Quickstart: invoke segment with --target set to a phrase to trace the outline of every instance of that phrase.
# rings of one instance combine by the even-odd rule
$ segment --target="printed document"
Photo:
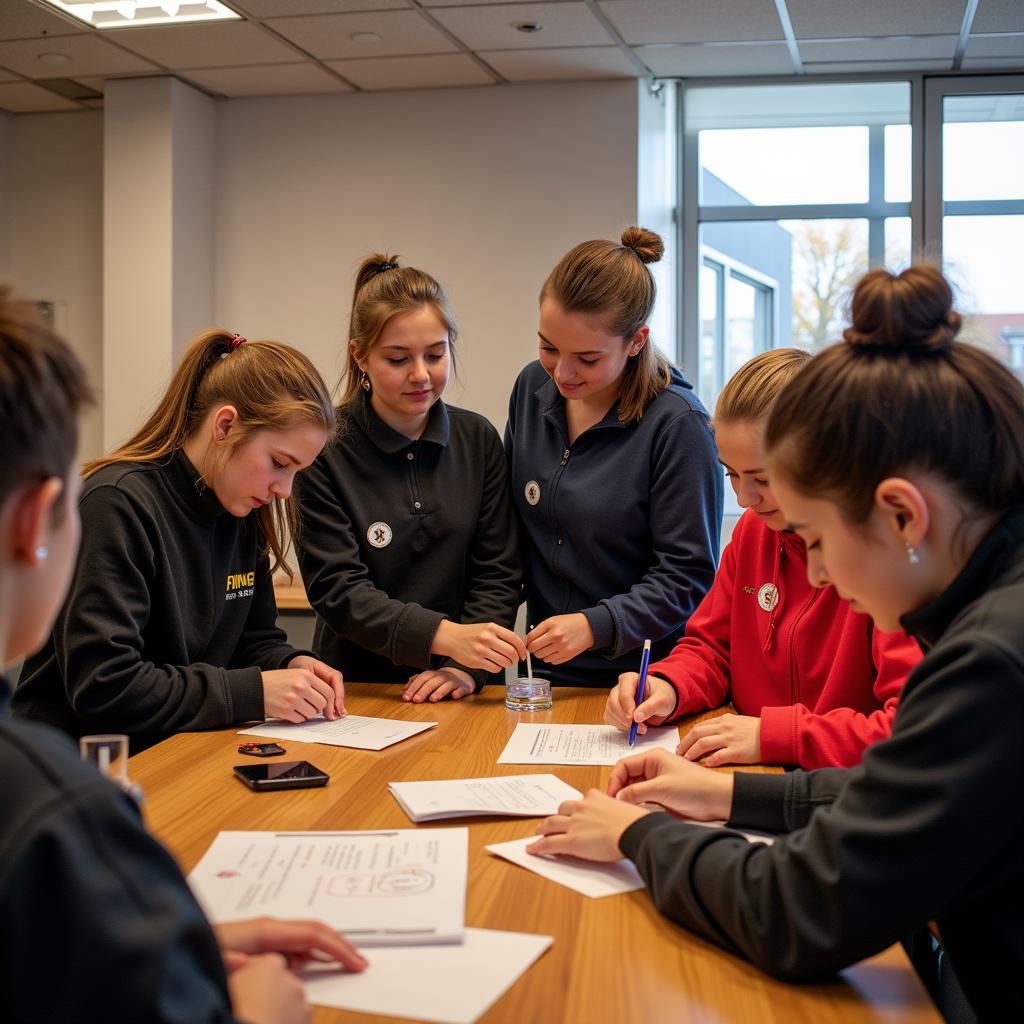
[[[457,946],[377,949],[368,952],[369,966],[358,975],[314,965],[302,973],[307,999],[313,1004],[392,1017],[404,1017],[441,1024],[473,1024],[533,963],[554,942],[550,936],[466,928],[464,942]]]
[[[485,848],[490,852],[589,897],[595,898],[628,892],[644,888],[645,884],[632,862],[627,859],[609,863],[593,862],[567,856],[538,856],[526,852],[526,846],[537,840],[539,836],[530,837],[489,845]]]
[[[529,724],[519,723],[498,759],[498,764],[613,765],[626,756],[659,748],[674,752],[679,741],[678,728],[650,728],[645,735],[637,736],[635,745],[630,749],[627,734],[610,726],[600,725],[573,725]]]
[[[360,946],[459,943],[463,939],[469,832],[465,828],[339,832],[299,832],[221,831],[189,877],[190,886],[212,922],[220,923],[260,916],[323,920]]]
[[[551,774],[537,774],[445,781],[391,782],[388,788],[412,821],[417,822],[446,818],[497,815],[502,816],[539,817],[555,814],[563,801],[581,799],[581,793]]]
[[[309,742],[371,750],[379,750],[424,731],[436,727],[437,722],[420,722],[349,715],[331,722],[321,717],[297,724],[276,720],[240,731],[239,735],[249,735],[298,742]]]

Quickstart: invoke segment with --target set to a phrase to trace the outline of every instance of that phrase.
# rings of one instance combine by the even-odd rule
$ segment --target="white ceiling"
[[[614,78],[646,76],[688,77],[927,71],[1024,71],[1024,0],[531,0],[225,0],[244,20],[212,24],[120,29],[101,33],[43,7],[35,0],[0,0],[0,109],[15,113],[89,108],[101,105],[105,79],[171,72],[215,96],[275,95],[476,85],[533,80]],[[544,26],[527,34],[516,27],[526,22]],[[378,40],[352,38],[368,32]]]

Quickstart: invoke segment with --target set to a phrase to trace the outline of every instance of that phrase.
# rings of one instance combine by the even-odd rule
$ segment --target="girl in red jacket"
[[[685,757],[715,766],[727,763],[771,763],[795,765],[807,769],[858,764],[867,746],[888,736],[904,680],[922,655],[916,643],[902,633],[879,633],[867,615],[855,611],[832,588],[818,589],[808,583],[805,543],[788,530],[765,475],[761,433],[777,396],[810,355],[791,348],[770,350],[749,361],[729,380],[716,405],[714,425],[719,455],[744,514],[736,526],[711,589],[688,621],[685,633],[669,656],[649,668],[646,700],[635,706],[636,672],[621,675],[607,702],[605,720],[624,731],[635,718],[640,730],[730,702],[737,711],[694,726],[677,751]]]

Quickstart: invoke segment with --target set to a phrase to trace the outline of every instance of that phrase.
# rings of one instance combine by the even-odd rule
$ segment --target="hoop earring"
[[[371,385],[367,373],[363,370],[359,381],[359,385],[362,390],[368,394],[371,390]]]
[[[915,548],[911,544],[909,540],[905,540],[905,545],[908,561],[912,565],[916,565],[920,563],[920,557]]]

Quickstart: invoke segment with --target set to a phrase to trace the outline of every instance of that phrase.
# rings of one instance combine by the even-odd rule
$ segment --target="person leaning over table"
[[[692,726],[676,751],[689,759],[705,758],[709,767],[729,763],[794,764],[807,769],[854,766],[869,745],[889,735],[905,679],[922,657],[918,644],[901,631],[886,634],[875,628],[869,616],[855,610],[831,587],[820,587],[808,582],[806,546],[787,524],[766,474],[762,435],[775,399],[811,355],[796,348],[767,350],[745,363],[729,380],[718,398],[713,424],[720,459],[744,513],[733,532],[712,587],[690,619],[683,635],[667,658],[650,665],[643,705],[635,707],[637,672],[624,673],[608,698],[604,720],[625,732],[635,719],[639,733],[689,714],[730,704],[737,710]]]
[[[87,464],[80,506],[84,534],[70,590],[47,645],[27,663],[12,702],[16,714],[63,728],[71,734],[128,733],[133,752],[179,731],[218,728],[269,716],[298,723],[324,713],[329,719],[345,713],[341,672],[292,646],[278,626],[271,572],[285,557],[294,477],[322,450],[334,427],[330,396],[320,375],[303,353],[275,341],[248,341],[219,329],[200,335],[188,348],[163,397],[139,432],[109,455]]]
[[[337,410],[339,442],[317,459],[295,488],[302,516],[297,545],[302,576],[317,617],[314,646],[323,658],[342,667],[351,681],[405,681],[404,700],[416,702],[463,698],[526,655],[522,639],[512,630],[520,598],[520,568],[503,451],[497,432],[482,415],[447,404],[442,398],[453,364],[456,327],[444,290],[424,271],[399,265],[395,256],[376,254],[363,261],[357,272],[350,321],[344,396]]]
[[[535,674],[559,684],[604,687],[618,674],[636,668],[644,639],[651,639],[653,659],[664,657],[714,579],[723,509],[723,481],[706,412],[689,384],[652,346],[648,324],[657,291],[648,264],[661,259],[664,244],[656,233],[633,226],[621,235],[621,244],[597,239],[573,247],[550,273],[540,293],[539,359],[522,370],[512,390],[505,439],[513,496],[519,521],[529,630],[526,638]]]
[[[935,921],[945,955],[938,961],[916,958],[944,1012],[957,1020],[1024,1021],[1024,856],[1024,755],[1024,389],[1011,372],[985,352],[955,339],[960,323],[948,282],[931,266],[912,266],[899,275],[871,270],[856,287],[845,342],[817,354],[785,389],[771,415],[765,440],[773,488],[789,523],[807,544],[809,580],[835,589],[887,631],[902,627],[929,649],[904,686],[891,737],[869,748],[860,767],[778,775],[720,774],[678,757],[637,755],[615,766],[607,796],[594,791],[542,824],[534,853],[564,853],[595,860],[633,859],[662,913],[785,979],[820,978],[909,936],[912,948],[931,947],[926,923]],[[773,846],[754,845],[732,832],[703,829],[633,805],[649,800],[676,814],[780,833]],[[971,1009],[954,1010],[958,979]]]
[[[64,732],[8,716],[9,684],[0,676],[0,989],[5,1024],[106,1024],[111,1021],[156,1024],[299,1024],[310,1019],[300,980],[289,970],[313,958],[335,960],[348,970],[361,971],[367,963],[336,931],[319,922],[260,919],[210,927],[170,854],[146,833],[134,801],[83,760]],[[73,571],[80,530],[77,502],[80,481],[74,469],[78,409],[89,400],[84,371],[75,356],[26,303],[18,302],[0,285],[0,434],[4,439],[4,458],[0,470],[0,666],[30,655],[48,636]]]

